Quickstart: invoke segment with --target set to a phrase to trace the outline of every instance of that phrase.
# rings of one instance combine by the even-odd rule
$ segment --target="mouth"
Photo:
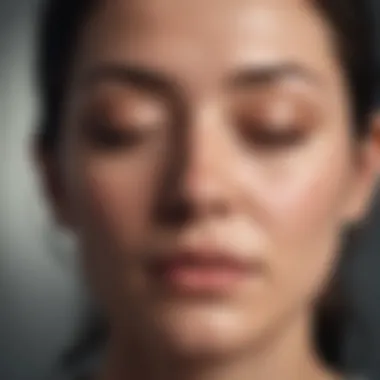
[[[232,252],[226,252],[206,250],[195,250],[191,251],[177,251],[168,258],[154,260],[150,268],[152,276],[158,283],[178,293],[185,294],[202,294],[221,295],[230,293],[248,281],[258,271],[259,267],[258,263],[250,262]]]

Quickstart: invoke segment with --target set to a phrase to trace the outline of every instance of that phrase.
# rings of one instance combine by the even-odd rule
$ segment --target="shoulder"
[[[93,378],[91,375],[87,374],[79,374],[81,375],[76,375],[66,376],[68,375],[62,376],[58,376],[48,379],[51,380],[93,380]]]

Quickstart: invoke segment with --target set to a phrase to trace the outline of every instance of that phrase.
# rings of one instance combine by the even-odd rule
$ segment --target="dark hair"
[[[59,141],[59,137],[62,114],[62,107],[77,46],[78,38],[89,14],[99,2],[95,0],[49,0],[43,14],[38,60],[38,82],[42,99],[42,118],[39,130],[39,143],[44,152],[52,152]],[[369,122],[368,117],[372,109],[376,88],[375,34],[370,5],[367,0],[314,0],[324,16],[330,23],[335,34],[337,49],[345,75],[352,102],[353,118],[353,131],[359,139],[368,133]],[[340,281],[341,277],[338,272],[328,288],[319,308],[316,324],[316,337],[319,349],[326,361],[335,366],[340,366],[342,340],[344,331],[344,322],[348,317],[347,301],[342,303],[342,297]],[[103,342],[106,336],[103,324],[90,317],[89,328],[85,337],[67,357],[69,363],[78,360],[84,355]]]

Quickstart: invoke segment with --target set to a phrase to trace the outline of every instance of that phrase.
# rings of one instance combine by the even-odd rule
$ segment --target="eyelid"
[[[96,150],[102,151],[107,153],[130,152],[134,151],[140,147],[151,141],[157,141],[158,134],[160,131],[156,129],[138,129],[135,127],[128,129],[115,128],[114,126],[106,126],[100,123],[88,125],[85,132],[87,142]]]
[[[276,133],[278,134],[291,132],[307,132],[312,130],[317,120],[316,116],[301,113],[295,111],[291,113],[281,115],[279,114],[273,114],[268,111],[263,113],[254,113],[246,115],[237,115],[237,123],[238,123],[245,128],[250,128],[264,130],[271,133]]]
[[[297,123],[305,126],[309,126],[315,124],[316,120],[323,114],[320,102],[316,100],[314,95],[301,90],[277,87],[267,88],[259,90],[246,91],[238,94],[232,100],[234,110],[232,112],[249,115],[262,119],[271,120],[273,124],[283,124],[286,120],[291,124],[295,119]]]
[[[168,102],[166,98],[158,95],[158,94],[131,87],[121,86],[117,84],[108,84],[96,89],[86,97],[84,108],[95,109],[101,108],[107,110],[109,109],[115,112],[122,110],[127,107],[132,108],[140,107],[161,108],[168,108]]]
[[[91,119],[91,118],[83,123],[84,128],[90,135],[96,133],[103,134],[110,133],[118,134],[121,136],[129,134],[141,134],[139,135],[158,133],[164,129],[166,125],[161,122],[153,122],[149,123],[122,121],[116,121],[108,119],[95,118]]]
[[[158,129],[168,124],[170,115],[169,116],[167,110],[153,106],[143,107],[139,110],[133,109],[133,107],[111,104],[109,107],[106,103],[97,107],[90,107],[86,110],[84,110],[82,119],[83,123],[82,124],[98,125],[103,124],[109,128],[112,128],[116,130],[136,129]]]

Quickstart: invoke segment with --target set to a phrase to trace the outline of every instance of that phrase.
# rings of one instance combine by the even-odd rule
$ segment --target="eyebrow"
[[[134,65],[114,63],[105,63],[88,70],[80,81],[85,88],[90,88],[105,83],[117,83],[126,85],[132,85],[135,87],[156,92],[171,94],[175,91],[175,83],[163,73],[150,68],[145,68],[139,65]]]
[[[228,85],[235,88],[265,86],[269,86],[288,79],[294,78],[295,79],[300,79],[313,85],[321,86],[322,85],[320,76],[315,72],[313,70],[298,64],[292,63],[284,63],[280,64],[277,64],[253,67],[246,68],[238,72],[228,81]]]

